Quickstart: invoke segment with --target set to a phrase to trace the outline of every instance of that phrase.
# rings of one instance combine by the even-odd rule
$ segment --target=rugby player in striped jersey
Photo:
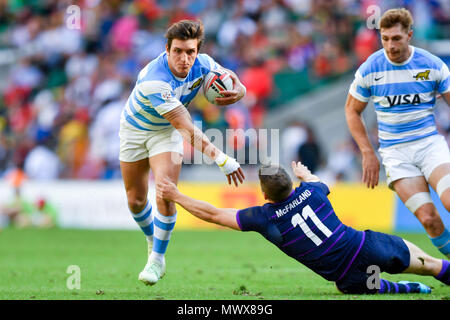
[[[177,217],[174,203],[160,199],[156,199],[157,208],[152,208],[151,202],[148,198],[149,171],[153,172],[156,182],[164,178],[177,183],[182,164],[183,150],[183,139],[210,158],[216,163],[226,176],[230,185],[233,181],[236,186],[244,180],[244,174],[238,162],[214,146],[203,132],[194,125],[188,111],[188,105],[198,93],[205,76],[211,71],[222,67],[206,54],[199,53],[204,37],[203,25],[200,21],[182,20],[170,26],[166,33],[167,42],[165,51],[141,70],[135,85],[123,110],[120,122],[120,164],[129,208],[132,216],[146,236],[148,243],[148,262],[137,278],[148,285],[153,285],[164,276],[166,269],[165,255]],[[218,105],[228,105],[240,100],[245,94],[245,88],[233,72],[227,69],[234,83],[234,89],[221,92],[223,97],[215,99]]]
[[[380,164],[369,138],[361,115],[368,103],[369,99],[373,99],[378,125],[379,150],[386,173],[388,186],[395,191],[406,206],[420,221],[434,245],[446,256],[450,258],[450,232],[446,228],[431,198],[429,185],[435,190],[446,210],[450,212],[450,155],[448,145],[444,137],[438,134],[434,113],[434,108],[438,94],[450,106],[450,75],[448,66],[439,58],[423,49],[410,45],[413,20],[409,11],[405,9],[391,9],[384,13],[380,21],[380,32],[383,48],[371,55],[358,69],[348,94],[345,110],[348,127],[362,154],[362,180],[370,189],[378,185]]]

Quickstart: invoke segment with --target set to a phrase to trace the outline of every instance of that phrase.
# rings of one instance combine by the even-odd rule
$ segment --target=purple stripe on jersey
[[[283,235],[284,235],[291,230],[295,228],[296,227],[292,226],[285,231],[280,234]]]
[[[342,274],[336,281],[338,281],[343,278],[345,274],[346,274],[348,270],[359,253],[365,240],[365,232],[363,232],[363,236],[360,244],[355,254],[346,268]]]
[[[324,206],[325,206],[326,203],[325,202],[322,204],[315,210],[313,211],[316,213]]]
[[[238,210],[236,214],[236,220],[238,225],[241,230],[243,230],[239,217],[239,214],[240,210]]]
[[[306,255],[315,250],[319,248],[318,247],[314,247],[314,248],[308,250],[304,252],[298,256],[296,257],[299,258],[303,256]],[[325,239],[321,245],[325,244],[327,240],[331,238],[342,226],[343,224],[341,223],[333,232],[331,236],[329,238]]]
[[[390,291],[390,286],[389,281],[386,281],[387,287],[387,293],[391,292]]]
[[[298,256],[296,257],[299,258],[310,253],[311,252],[317,249],[317,246],[316,248],[312,248],[304,252]]]
[[[282,246],[283,247],[287,246],[305,237],[306,236],[304,233],[303,235],[287,243]],[[321,221],[323,222],[324,221],[335,211],[331,210]],[[318,228],[319,227],[315,226],[310,230],[312,231]]]
[[[344,232],[342,232],[332,245],[327,248],[320,256],[324,255],[325,254],[339,241],[346,232],[345,230]]]

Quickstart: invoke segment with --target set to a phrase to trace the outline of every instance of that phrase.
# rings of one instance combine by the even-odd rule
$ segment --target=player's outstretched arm
[[[227,177],[229,185],[233,181],[236,187],[238,186],[238,182],[243,183],[245,176],[239,164],[235,159],[230,157],[214,146],[205,134],[193,124],[192,120],[188,112],[184,106],[181,105],[163,115],[172,125],[175,128],[179,131],[185,141],[188,141],[193,147],[214,160]]]
[[[156,184],[156,196],[166,200],[176,202],[193,215],[205,221],[231,228],[236,230],[240,230],[236,218],[237,209],[220,209],[204,201],[194,199],[186,195],[182,194],[174,183],[166,179],[164,179]]]
[[[233,82],[233,90],[228,90],[219,92],[225,97],[220,97],[216,98],[216,103],[219,105],[229,105],[234,103],[238,101],[244,97],[246,93],[246,89],[245,87],[240,81],[237,75],[232,71],[228,69],[224,68],[223,69],[229,73],[231,78]]]
[[[380,164],[373,147],[369,139],[362,117],[362,113],[367,105],[367,102],[363,102],[355,98],[350,93],[348,95],[345,107],[345,115],[349,130],[356,142],[362,154],[362,165],[363,173],[362,180],[368,187],[373,188],[378,185]]]
[[[303,181],[308,182],[320,182],[320,180],[317,176],[312,174],[308,168],[300,162],[296,163],[295,161],[292,161],[291,164],[293,172],[297,178]]]

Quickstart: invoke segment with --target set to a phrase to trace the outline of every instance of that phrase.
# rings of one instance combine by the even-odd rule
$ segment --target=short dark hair
[[[292,187],[293,183],[290,177],[284,168],[280,165],[275,165],[263,165],[259,168],[258,173],[259,178],[262,191],[265,193],[268,199],[275,202],[279,202],[285,200],[289,196],[292,191]]]
[[[169,50],[170,50],[173,39],[185,40],[192,39],[198,39],[197,51],[199,51],[203,42],[204,38],[204,30],[203,23],[199,20],[182,20],[175,23],[170,26],[164,35],[167,39],[167,45]]]
[[[404,8],[398,8],[396,9],[391,9],[386,11],[382,16],[380,22],[380,28],[384,28],[388,29],[400,23],[402,27],[408,33],[413,23],[413,19],[410,11]]]

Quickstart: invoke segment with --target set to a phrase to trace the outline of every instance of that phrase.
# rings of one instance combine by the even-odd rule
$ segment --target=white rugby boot
[[[152,286],[153,285],[158,281],[164,277],[166,270],[166,265],[164,259],[162,264],[158,261],[154,260],[149,260],[144,268],[144,269],[139,275],[138,279],[144,283],[144,284]]]

